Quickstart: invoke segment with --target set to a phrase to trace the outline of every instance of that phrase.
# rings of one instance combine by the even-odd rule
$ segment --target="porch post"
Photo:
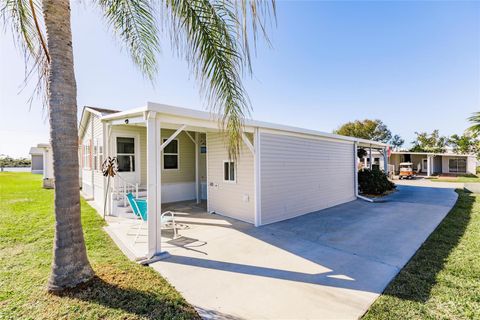
[[[358,195],[358,166],[359,162],[358,153],[358,149],[357,142],[354,142],[353,148],[354,154],[354,193],[356,198]]]
[[[161,152],[160,148],[161,142],[161,129],[160,118],[157,117],[155,112],[150,111],[146,113],[147,135],[147,194],[148,222],[148,259],[161,254],[161,223],[160,219],[161,211]]]
[[[372,147],[370,144],[369,151],[369,169],[371,170],[373,167],[372,150]]]
[[[385,147],[384,150],[384,170],[385,174],[389,175],[388,174],[388,147]]]
[[[198,204],[201,202],[200,193],[200,186],[199,167],[199,151],[200,153],[199,146],[199,136],[198,132],[195,132],[195,181],[196,203]]]
[[[431,174],[431,156],[429,155],[427,155],[427,176],[428,178]]]
[[[255,128],[253,136],[253,144],[254,150],[253,154],[254,160],[254,194],[255,192],[254,199],[254,223],[256,227],[262,225],[261,218],[261,161],[260,157],[261,157],[260,143],[261,135],[259,128]]]

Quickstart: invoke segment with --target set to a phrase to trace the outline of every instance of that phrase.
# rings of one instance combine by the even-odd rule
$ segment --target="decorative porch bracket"
[[[161,144],[160,148],[160,152],[173,140],[186,128],[186,125],[184,124],[173,133],[165,142]]]
[[[195,138],[193,138],[189,132],[185,131],[186,134],[194,144],[195,148],[195,184],[196,204],[200,204],[201,201],[200,196],[200,187],[199,166],[199,136],[198,132],[195,132]]]
[[[247,146],[252,154],[253,155],[255,155],[255,151],[254,147],[251,142],[248,138],[245,133],[242,133],[242,139],[243,141]]]

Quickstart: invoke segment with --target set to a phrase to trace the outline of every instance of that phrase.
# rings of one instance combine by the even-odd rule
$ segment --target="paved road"
[[[387,197],[381,203],[369,203],[359,200],[285,221],[258,228],[232,220],[206,214],[198,216],[198,222],[189,223],[190,228],[183,233],[189,239],[195,239],[205,244],[197,247],[169,249],[171,257],[151,265],[168,279],[199,312],[204,318],[241,319],[355,319],[363,314],[446,215],[457,200],[457,195],[453,189],[399,186],[397,192]]]

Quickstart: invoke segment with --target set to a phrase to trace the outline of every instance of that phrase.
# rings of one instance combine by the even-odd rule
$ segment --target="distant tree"
[[[391,140],[390,139],[389,143],[394,149],[398,149],[403,145],[405,141],[399,135],[395,134]]]
[[[366,119],[362,121],[358,120],[351,122],[346,123],[339,127],[334,133],[342,135],[349,136],[371,140],[387,143],[392,137],[392,133],[382,121],[377,119],[376,120]]]
[[[358,148],[357,150],[357,154],[358,158],[362,159],[363,158],[368,155],[367,151],[363,148]]]
[[[4,157],[0,157],[0,167],[29,167],[31,164],[31,160],[27,158],[13,158],[9,156],[2,156]]]
[[[453,147],[453,152],[460,154],[476,154],[478,158],[480,155],[480,141],[478,138],[477,134],[471,132],[471,131],[467,131],[460,136],[456,134],[452,135],[449,140],[449,144]]]
[[[417,134],[416,140],[412,141],[413,146],[409,151],[416,152],[444,152],[448,144],[449,140],[446,136],[440,136],[439,130],[435,130],[431,133],[423,132],[415,132],[416,136]]]

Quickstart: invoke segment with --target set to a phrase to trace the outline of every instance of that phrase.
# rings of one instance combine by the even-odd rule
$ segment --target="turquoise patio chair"
[[[147,200],[145,199],[139,199],[134,197],[132,193],[127,193],[127,199],[132,209],[134,214],[140,219],[138,230],[135,238],[134,243],[136,243],[141,231],[142,224],[146,223],[148,219]],[[175,221],[174,213],[170,211],[165,211],[167,212],[162,213],[160,217],[161,221],[161,229],[173,229],[174,233],[174,239],[178,238],[177,237],[177,227]]]

